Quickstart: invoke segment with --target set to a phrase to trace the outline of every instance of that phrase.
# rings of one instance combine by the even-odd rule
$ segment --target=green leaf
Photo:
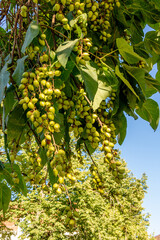
[[[0,183],[0,210],[3,209],[3,214],[5,214],[6,210],[7,212],[8,207],[11,197],[11,191],[9,187],[5,184],[4,183]]]
[[[54,135],[53,133],[55,140],[56,144],[60,144],[61,140],[64,136],[65,131],[64,122],[64,115],[58,112],[56,112],[55,115],[55,122],[60,124],[60,132],[54,132]]]
[[[134,94],[139,100],[139,97],[138,96],[129,82],[125,77],[124,79],[123,73],[120,72],[118,65],[117,65],[115,69],[115,72],[116,74],[124,83]]]
[[[75,61],[69,60],[67,63],[65,70],[66,71],[62,71],[61,79],[65,82],[67,82],[70,76],[70,75],[72,72],[75,65]]]
[[[10,112],[17,101],[17,99],[15,97],[15,89],[13,85],[12,85],[7,89],[6,94],[6,96],[4,100],[5,114],[5,119],[7,116]]]
[[[93,110],[96,110],[100,105],[100,103],[108,97],[109,97],[112,90],[112,87],[109,85],[108,84],[107,80],[108,81],[107,77],[106,79],[105,76],[98,76],[98,86],[97,91],[94,98],[93,103]]]
[[[79,20],[82,20],[84,24],[87,22],[87,14],[85,13],[83,14],[82,14],[76,18],[71,20],[69,23],[72,28]]]
[[[152,78],[153,77],[149,74],[146,74],[145,79],[145,80],[147,84],[150,88],[151,90],[151,88],[155,90],[153,93],[157,92],[158,90],[160,93],[160,79],[157,78],[157,74],[156,77],[156,79]]]
[[[91,156],[92,154],[96,149],[93,148],[88,140],[85,141],[85,146],[87,151]]]
[[[76,39],[73,41],[67,41],[63,43],[58,47],[56,51],[57,57],[62,66],[65,68],[69,57],[75,45],[79,40],[80,39]]]
[[[88,64],[87,63],[85,67],[84,65],[79,66],[79,68],[82,79],[84,82],[86,89],[87,92],[91,101],[93,101],[97,91],[98,87],[98,78],[96,70],[97,69],[93,67]]]
[[[25,70],[24,66],[24,62],[28,56],[24,56],[23,58],[17,60],[17,65],[15,70],[12,76],[14,80],[17,84],[18,85],[20,85],[22,77],[23,72],[24,74],[24,68]]]
[[[12,164],[12,166],[10,163],[6,163],[5,165],[5,169],[10,173],[13,171],[16,173],[19,180],[19,181],[20,182],[15,185],[16,189],[18,192],[22,192],[26,197],[27,193],[27,188],[25,183],[24,178],[21,173],[20,167],[16,164]]]
[[[112,87],[112,89],[117,90],[119,83],[119,82],[116,76],[114,71],[113,70],[113,69],[105,67],[103,67],[103,70],[106,77],[106,82],[109,84],[107,85]]]
[[[5,64],[0,73],[0,104],[3,99],[5,91],[5,87],[6,88],[9,81],[10,74],[7,70],[7,67],[10,62],[11,64],[11,59],[9,59]]]
[[[159,56],[160,52],[160,31],[149,31],[151,32],[147,32],[145,36],[144,42],[145,46],[149,52],[153,55],[154,54],[158,54]]]
[[[142,57],[141,57],[137,54],[134,52],[133,47],[128,44],[127,41],[122,38],[117,38],[116,41],[117,46],[119,51],[121,55],[127,63],[132,64],[138,63],[141,59],[142,61]]]
[[[18,165],[17,164],[13,164],[12,167],[15,172],[16,172],[19,179],[19,184],[18,184],[20,188],[21,189],[23,194],[26,196],[27,194],[27,188],[25,183],[24,178],[21,173],[21,171]]]
[[[30,24],[26,33],[25,39],[21,50],[22,53],[25,53],[26,48],[28,47],[35,37],[39,34],[40,28],[40,27],[37,23],[36,21],[32,21]]]
[[[53,172],[53,170],[50,165],[50,161],[48,164],[48,169],[50,182],[53,186],[54,183],[57,183],[58,179],[58,176],[55,176]]]
[[[128,24],[125,17],[123,9],[119,8],[121,9],[118,8],[116,12],[116,16],[115,16],[117,20],[121,23],[126,27],[128,27]]]
[[[25,113],[21,105],[17,105],[14,109],[9,115],[7,126],[7,133],[8,141],[12,141],[13,139],[17,141],[17,143],[23,143],[24,140],[23,137],[24,132],[23,132],[25,128],[27,120],[25,114]]]
[[[154,3],[156,8],[160,10],[160,4],[159,0],[152,0],[150,1]]]
[[[133,79],[134,80],[136,80],[141,88],[142,91],[145,96],[147,85],[146,87],[145,78],[145,70],[140,68],[128,66],[127,64],[123,64],[124,67],[128,73]]]
[[[6,180],[10,185],[14,185],[13,179],[9,171],[6,171],[8,170],[4,168],[3,171],[4,180],[5,178]],[[4,164],[4,166],[5,166],[5,165]]]
[[[121,145],[123,142],[126,136],[127,122],[127,120],[123,112],[122,112],[118,115],[116,115],[116,119],[115,117],[114,122],[118,136],[118,143]]]
[[[0,171],[1,173],[4,169],[4,165],[2,161],[0,161]]]
[[[155,103],[155,101],[151,99],[147,99],[140,108],[136,110],[137,113],[140,117],[149,122],[151,127],[155,130],[157,129],[159,121],[159,107],[157,103],[156,101]]]
[[[47,158],[45,149],[41,147],[42,148],[39,148],[38,154],[40,155],[42,162],[41,161],[42,166],[44,166],[48,160],[48,158]]]

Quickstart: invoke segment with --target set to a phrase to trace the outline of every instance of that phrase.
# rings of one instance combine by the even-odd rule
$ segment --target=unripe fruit
[[[44,33],[40,35],[41,39],[44,40],[46,39],[46,33],[45,35]]]
[[[114,143],[110,142],[109,143],[109,147],[113,148],[114,147]]]
[[[105,146],[104,148],[105,152],[110,153],[111,153],[111,148],[109,146]]]
[[[43,55],[43,60],[44,62],[48,62],[49,58],[50,57],[46,54]]]
[[[41,85],[44,86],[46,85],[46,80],[42,79],[44,80],[41,80]]]
[[[34,51],[38,52],[39,51],[39,47],[37,46],[35,46],[34,49]]]
[[[21,104],[25,103],[25,100],[23,99],[22,98],[19,102],[19,104]]]
[[[78,16],[82,15],[82,11],[80,10],[78,10],[77,13]]]
[[[36,121],[33,122],[35,128],[37,128],[39,125],[40,124]]]
[[[29,101],[28,106],[30,109],[34,109],[34,105],[31,101],[30,103]]]
[[[22,77],[26,78],[29,77],[29,73],[28,72],[24,72],[22,75]]]
[[[123,164],[119,161],[117,161],[116,164],[117,166],[121,166]]]
[[[67,178],[72,179],[71,173],[70,175],[68,172],[67,177]]]
[[[23,90],[25,87],[25,85],[24,84],[20,84],[19,86],[19,90]]]
[[[64,156],[65,155],[65,151],[62,149],[61,148],[58,152],[58,154]]]
[[[93,14],[93,12],[91,11],[88,12],[88,17],[91,18],[92,18]]]
[[[116,2],[116,6],[119,7],[121,6],[120,2]]]
[[[67,217],[71,217],[72,215],[72,211],[68,211],[67,216]]]
[[[49,111],[53,113],[54,115],[55,111],[55,108],[53,106],[49,108]]]
[[[29,83],[28,88],[30,91],[34,91],[34,86],[30,84]]]
[[[39,126],[36,130],[36,131],[38,134],[42,132],[43,131],[43,127]],[[42,143],[41,142],[41,144],[42,144]]]
[[[22,12],[21,10],[20,15],[25,18],[27,17],[27,12],[23,11]]]
[[[92,124],[91,123],[87,123],[86,126],[87,128],[91,129],[92,128]]]
[[[63,193],[62,192],[61,188],[59,188],[55,191],[59,194]]]
[[[63,18],[62,21],[63,24],[67,24],[68,23],[68,19],[67,18]]]
[[[66,4],[66,0],[61,0],[61,2],[64,6]]]
[[[79,63],[83,65],[86,65],[86,61],[84,59],[80,59]]]
[[[39,87],[39,83],[38,80],[34,80],[33,83],[33,84],[35,87]]]
[[[61,172],[62,170],[62,166],[61,165],[57,165],[56,168],[57,170]]]
[[[106,157],[109,159],[111,159],[113,157],[112,153],[107,153]]]
[[[45,136],[46,140],[51,141],[51,136],[49,135],[47,135]]]
[[[53,183],[53,188],[57,189],[59,186],[56,182],[54,185]]]
[[[24,102],[28,103],[30,99],[27,97],[25,97],[24,100]],[[20,102],[19,101],[19,103],[20,103]]]
[[[35,78],[36,77],[35,73],[32,72],[29,74],[31,78]]]
[[[54,9],[53,7],[53,11],[57,11],[57,13],[60,9],[60,5],[59,4],[55,4]]]
[[[107,132],[105,132],[105,136],[108,138],[112,137],[111,136],[111,134]]]
[[[48,113],[48,117],[50,120],[54,120],[54,114],[51,112]],[[54,126],[55,126],[55,125],[54,124]]]
[[[58,181],[59,181],[60,184],[63,184],[64,180],[64,178],[63,177],[59,177]]]
[[[39,41],[40,45],[45,46],[45,41],[39,38]]]
[[[57,123],[55,123],[54,128],[56,132],[59,132],[60,129],[60,125]]]
[[[75,220],[71,219],[69,222],[69,223],[71,226],[75,225]]]
[[[56,70],[54,74],[56,75],[54,76],[60,76],[61,75],[61,71],[57,70]]]
[[[95,12],[96,10],[96,6],[94,4],[92,7],[92,11]]]
[[[39,96],[40,99],[45,99],[45,95],[42,93],[40,93]]]
[[[38,99],[36,98],[34,98],[31,100],[33,104],[37,103],[38,101]]]
[[[34,122],[34,115],[32,114],[29,119],[33,122]]]
[[[78,64],[80,61],[80,57],[78,55],[76,58],[76,63]]]
[[[61,91],[59,89],[55,89],[54,92],[57,97],[59,97],[61,95]]]
[[[69,11],[74,11],[74,5],[72,3],[69,7]]]
[[[58,175],[58,171],[55,167],[53,170],[54,175],[57,176]]]
[[[21,11],[26,12],[27,10],[27,8],[24,4],[21,8]]]
[[[43,139],[41,142],[41,146],[44,146],[42,147],[46,146],[46,139]]]

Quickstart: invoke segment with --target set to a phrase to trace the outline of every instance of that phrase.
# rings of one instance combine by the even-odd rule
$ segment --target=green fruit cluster
[[[94,111],[88,97],[83,83],[77,87],[68,94],[68,83],[64,79],[64,69],[58,59],[53,49],[48,48],[48,37],[46,27],[43,26],[47,23],[42,21],[44,16],[42,12],[39,19],[42,32],[35,38],[31,45],[27,47],[26,52],[29,57],[29,62],[32,66],[32,69],[28,68],[23,74],[19,88],[19,103],[25,112],[30,127],[40,145],[39,148],[44,149],[50,166],[57,181],[54,185],[55,192],[60,195],[65,190],[65,183],[75,184],[76,180],[75,174],[72,167],[71,159],[73,154],[71,148],[66,146],[66,139],[61,134],[61,138],[57,143],[57,138],[63,131],[63,125],[66,124],[69,132],[68,139],[74,137],[79,144],[77,148],[77,153],[79,156],[79,161],[82,162],[81,152],[86,148],[89,153],[88,145],[94,150],[101,146],[101,149],[104,153],[104,165],[108,166],[115,177],[120,176],[115,174],[115,169],[113,164],[115,160],[114,151],[115,140],[116,136],[114,124],[112,120],[112,112],[114,108],[114,102],[117,94],[112,89],[106,101],[102,101],[98,109]],[[101,57],[105,63],[106,59],[101,51],[101,47],[92,46],[93,44],[92,37],[87,37],[89,31],[94,31],[98,36],[100,41],[104,44],[110,36],[111,18],[112,13],[115,7],[120,7],[119,1],[110,0],[106,1],[95,1],[87,0],[83,2],[79,0],[55,0],[49,1],[33,2],[36,4],[44,4],[44,2],[52,7],[53,19],[52,17],[54,33],[58,34],[62,32],[64,37],[67,32],[72,39],[79,38],[73,49],[75,56],[76,68],[86,66],[90,61],[96,62],[99,67],[100,74],[102,66]],[[27,179],[32,182],[40,182],[38,177],[35,179],[37,173],[43,167],[42,161],[37,151],[31,151],[30,160],[33,172]],[[100,193],[103,193],[102,179],[98,178],[96,174],[95,180]],[[12,163],[17,154],[11,151]],[[69,12],[73,16],[73,20],[68,18]],[[24,5],[21,10],[22,12],[27,11]],[[46,14],[50,19],[50,12]],[[58,47],[54,44],[53,48]],[[58,39],[56,44],[59,44]]]

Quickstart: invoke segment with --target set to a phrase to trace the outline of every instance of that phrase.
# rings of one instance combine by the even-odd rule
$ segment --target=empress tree
[[[74,166],[74,152],[71,146],[72,136],[76,142],[76,147],[79,163],[83,166],[82,160],[84,152],[91,158],[95,167],[94,173],[98,180],[96,189],[102,196],[106,194],[104,177],[100,177],[100,171],[92,156],[93,152],[99,147],[104,154],[103,161],[103,169],[111,173],[115,182],[119,184],[123,181],[126,173],[123,164],[117,157],[117,151],[114,147],[117,140],[121,145],[125,137],[127,125],[126,114],[136,119],[140,116],[149,122],[152,128],[156,130],[159,118],[159,111],[158,104],[151,98],[153,94],[160,90],[159,71],[155,80],[149,73],[156,62],[159,68],[160,39],[159,35],[160,17],[160,6],[156,0],[118,0],[94,1],[90,0],[80,1],[65,0],[27,1],[2,1],[0,3],[1,22],[0,35],[0,62],[1,66],[0,79],[0,115],[1,127],[4,134],[4,148],[7,155],[8,163],[1,162],[1,181],[0,185],[1,193],[1,200],[0,207],[5,212],[8,206],[11,192],[9,185],[19,192],[27,194],[25,179],[31,183],[41,184],[43,189],[49,184],[53,186],[59,199],[61,194],[69,198],[68,182],[77,185],[78,179]],[[27,161],[25,166],[22,160],[24,150],[30,157],[30,167]],[[147,24],[154,29],[145,35],[143,31]],[[71,220],[70,225],[74,226],[77,222]]]

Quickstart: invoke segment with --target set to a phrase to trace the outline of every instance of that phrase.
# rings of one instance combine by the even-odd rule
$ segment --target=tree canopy
[[[20,239],[25,239],[27,238],[37,240],[44,239],[48,240],[63,239],[96,239],[142,239],[151,240],[152,238],[147,233],[147,228],[149,224],[149,214],[144,214],[142,204],[147,189],[146,180],[146,175],[144,174],[141,179],[136,179],[127,168],[124,160],[120,158],[118,151],[118,157],[125,169],[125,175],[121,184],[116,183],[112,175],[109,170],[104,169],[103,164],[103,153],[97,150],[93,155],[93,159],[97,166],[93,165],[91,160],[85,153],[83,157],[83,167],[79,162],[78,155],[75,154],[74,159],[72,159],[74,169],[78,182],[70,184],[67,180],[65,184],[68,190],[67,197],[65,192],[59,195],[56,194],[57,184],[55,183],[52,188],[47,178],[48,185],[44,185],[33,183],[27,184],[28,192],[27,196],[14,194],[8,210],[6,214],[5,219],[14,223],[21,227],[22,234]],[[27,163],[31,172],[30,155],[23,153],[23,157],[21,160],[21,167],[23,174],[26,173],[23,167]],[[3,239],[6,240],[10,231],[6,232],[2,223],[1,230],[3,234]],[[98,191],[103,184],[104,195]],[[96,172],[97,167],[99,171],[99,177]],[[46,174],[44,170],[41,179]],[[76,143],[72,143],[73,147]],[[70,224],[74,221],[74,225]]]

